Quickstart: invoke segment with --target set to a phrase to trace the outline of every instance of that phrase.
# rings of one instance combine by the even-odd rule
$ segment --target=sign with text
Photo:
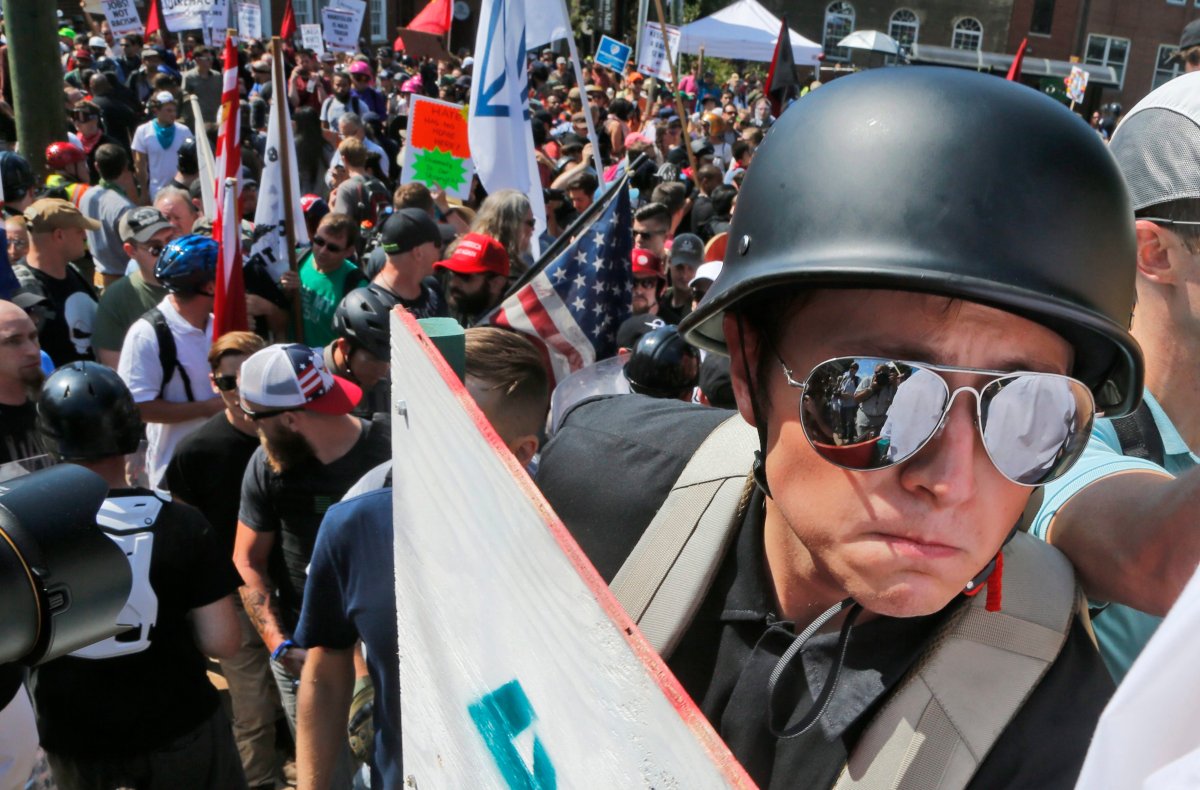
[[[130,33],[140,33],[144,30],[144,26],[135,7],[133,0],[103,0],[102,6],[104,14],[115,38],[119,38]]]
[[[222,46],[229,28],[229,13],[228,0],[209,0],[209,10],[205,13],[204,24],[204,35],[209,46]]]
[[[399,726],[406,783],[414,787],[549,788],[607,787],[750,788],[754,785],[705,718],[641,634],[413,316],[399,306],[391,314],[393,446],[405,448],[393,456],[392,539],[396,559],[395,596],[403,689]]]
[[[1089,78],[1089,73],[1078,66],[1072,66],[1070,74],[1064,80],[1066,87],[1068,97],[1072,102],[1079,103],[1083,102]]]
[[[299,25],[302,39],[302,46],[315,52],[318,57],[324,53],[325,49],[321,26],[319,23],[307,23]]]
[[[668,46],[672,60],[678,61],[680,34],[679,27],[666,26],[668,41],[664,44],[662,28],[659,24],[647,24],[642,30],[637,71],[645,75],[667,82],[672,80],[672,70],[671,63],[668,59]]]
[[[173,32],[206,27],[206,18],[213,5],[213,0],[161,0],[162,19],[168,30]]]
[[[474,169],[470,157],[467,126],[467,112],[464,106],[413,94],[410,99],[408,122],[402,167],[401,183],[420,182],[433,189],[439,189],[449,196],[461,199],[468,199]]]
[[[354,18],[351,24],[357,44],[357,37],[360,35],[363,21],[365,17],[367,5],[367,0],[332,0],[331,5],[339,10],[348,11],[354,14]]]
[[[322,25],[324,40],[332,51],[351,52],[357,50],[357,31],[354,27],[355,16],[353,12],[338,8],[329,7],[322,9]]]
[[[623,74],[632,51],[631,47],[606,35],[603,35],[594,58],[594,62],[611,70],[618,74]]]
[[[238,2],[237,7],[238,30],[242,39],[262,39],[261,8],[257,2]]]

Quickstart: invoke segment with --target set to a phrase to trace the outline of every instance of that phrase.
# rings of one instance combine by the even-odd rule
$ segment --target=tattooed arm
[[[237,527],[233,561],[243,580],[243,585],[239,590],[247,615],[269,651],[273,651],[289,636],[282,628],[278,607],[272,594],[275,586],[268,573],[268,560],[276,539],[276,532],[257,532],[239,520]]]

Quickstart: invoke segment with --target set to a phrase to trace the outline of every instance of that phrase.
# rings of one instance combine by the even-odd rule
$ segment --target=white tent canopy
[[[706,56],[737,60],[746,60],[768,62],[772,60],[782,21],[755,0],[740,0],[709,16],[697,20],[681,28],[680,52],[698,54],[702,46]],[[790,29],[795,62],[799,67],[815,64],[817,55],[822,52],[822,47]]]

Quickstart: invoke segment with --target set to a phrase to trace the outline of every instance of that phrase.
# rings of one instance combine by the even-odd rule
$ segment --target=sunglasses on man
[[[315,235],[313,239],[314,246],[326,249],[332,253],[340,253],[345,251],[347,247],[334,244],[319,235]]]
[[[913,457],[942,430],[953,402],[960,393],[971,393],[976,399],[975,420],[985,450],[998,471],[1012,483],[1032,487],[1048,483],[1068,471],[1085,449],[1094,422],[1095,404],[1091,391],[1084,383],[1065,375],[1025,371],[1009,372],[946,366],[881,357],[838,357],[817,364],[803,380],[796,380],[790,367],[779,358],[789,386],[803,391],[798,412],[803,432],[817,454],[832,464],[854,471],[873,471],[895,466]],[[980,386],[951,387],[943,373],[987,382]],[[852,412],[847,420],[843,408]]]

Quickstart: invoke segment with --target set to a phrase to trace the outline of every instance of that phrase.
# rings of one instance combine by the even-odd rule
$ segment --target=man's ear
[[[751,426],[758,427],[752,403],[752,397],[758,387],[754,379],[760,352],[760,339],[758,333],[741,321],[732,313],[726,312],[723,318],[723,329],[727,347],[730,357],[730,368],[731,382],[738,410],[744,420]]]
[[[508,446],[522,467],[526,467],[534,457],[538,450],[540,445],[538,436],[530,434],[519,437]]]
[[[1170,285],[1176,282],[1175,273],[1171,258],[1171,251],[1176,247],[1183,245],[1182,239],[1167,229],[1151,221],[1138,219],[1135,224],[1137,244],[1137,270],[1139,275],[1152,283],[1159,285]]]

